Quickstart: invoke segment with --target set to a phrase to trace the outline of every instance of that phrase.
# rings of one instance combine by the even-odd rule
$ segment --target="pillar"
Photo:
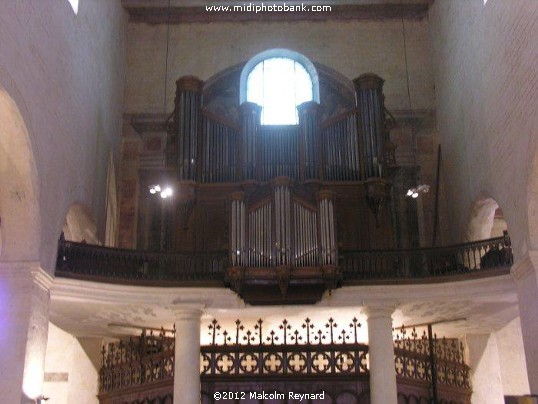
[[[468,358],[467,362],[471,370],[471,381],[473,393],[472,392],[471,403],[476,404],[482,403],[495,404],[504,404],[504,398],[501,377],[501,368],[495,336],[491,334],[467,334],[465,337],[465,343],[467,348]],[[504,365],[509,367],[509,364]]]
[[[174,372],[174,404],[199,404],[201,396],[200,373],[200,321],[203,310],[201,306],[178,308],[174,310],[176,316],[175,327],[175,349]]]
[[[367,316],[369,347],[370,390],[370,402],[373,404],[397,404],[397,390],[395,364],[392,325],[392,315],[396,306],[389,305],[367,306],[364,312]]]
[[[529,251],[526,257],[517,262],[512,268],[512,273],[516,282],[518,293],[518,297],[521,326],[527,369],[528,380],[531,394],[538,395],[538,289],[538,251]]]
[[[7,403],[33,403],[33,400],[42,394],[49,319],[49,308],[51,277],[44,271],[40,269],[38,263],[0,263],[0,389],[2,396],[1,401]]]

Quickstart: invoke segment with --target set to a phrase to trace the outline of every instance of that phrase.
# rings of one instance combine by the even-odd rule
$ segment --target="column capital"
[[[202,80],[195,76],[181,76],[176,82],[178,92],[183,91],[191,91],[201,93],[204,83]]]
[[[398,305],[394,303],[388,304],[373,304],[365,306],[362,311],[366,315],[368,319],[379,318],[391,318],[395,311]]]
[[[516,282],[520,282],[531,276],[534,273],[538,271],[538,250],[529,250],[525,256],[521,259],[514,263],[511,269],[511,273],[514,278]]]
[[[38,269],[32,269],[31,271],[32,277],[35,283],[41,287],[43,289],[49,292],[53,284],[54,280],[52,276],[41,268],[36,268]]]
[[[15,281],[31,281],[45,290],[49,291],[53,285],[54,279],[50,274],[40,267],[40,263],[35,261],[20,261],[16,262],[0,262],[0,271],[1,275],[0,278],[6,278]]]
[[[175,321],[188,320],[200,320],[202,315],[205,313],[204,306],[205,305],[199,304],[185,305],[171,307],[172,312],[173,312],[175,317]]]

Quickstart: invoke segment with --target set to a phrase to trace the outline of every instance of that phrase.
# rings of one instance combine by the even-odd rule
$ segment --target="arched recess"
[[[91,217],[88,210],[84,205],[76,203],[71,206],[68,211],[66,217],[66,221],[63,227],[63,235],[66,241],[82,242],[90,244],[100,244],[97,234],[97,227]]]
[[[501,237],[506,229],[507,231],[507,224],[505,220],[501,209],[496,201],[491,198],[479,198],[474,202],[470,212],[468,224],[465,236],[465,241],[474,241],[487,239],[495,237]]]
[[[33,154],[31,149],[29,132],[16,102],[0,84],[0,261],[38,261],[40,249],[40,229],[41,225],[39,211],[38,175],[35,165]]]

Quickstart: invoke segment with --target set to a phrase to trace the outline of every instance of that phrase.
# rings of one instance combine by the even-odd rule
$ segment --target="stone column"
[[[512,274],[516,281],[518,292],[519,309],[521,322],[521,327],[526,360],[529,385],[531,394],[538,394],[538,288],[538,251],[529,251],[527,256],[515,264],[512,268]]]
[[[200,321],[203,310],[201,306],[194,306],[190,307],[178,308],[174,310],[176,316],[175,327],[175,349],[174,372],[174,404],[199,404],[201,395],[200,376]]]
[[[45,357],[47,344],[49,317],[49,308],[51,277],[39,268],[39,263],[12,263],[0,263],[0,390],[2,394],[1,401],[7,403],[33,403],[35,398],[42,394]]]
[[[494,335],[490,334],[467,334],[465,337],[465,343],[467,348],[468,364],[471,370],[472,384],[472,395],[471,399],[472,403],[504,404],[503,388],[501,378],[501,366],[499,362],[497,343]],[[510,367],[508,363],[504,366]]]
[[[370,398],[372,404],[397,404],[397,390],[395,364],[392,325],[392,315],[395,309],[394,305],[372,305],[365,308],[365,313],[368,317],[367,321],[368,327],[369,349],[370,387]]]

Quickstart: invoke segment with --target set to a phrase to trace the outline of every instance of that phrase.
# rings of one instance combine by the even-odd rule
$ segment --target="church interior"
[[[202,403],[469,404],[538,403],[538,92],[538,2],[531,0],[306,0],[241,2],[222,0],[5,0],[0,6],[0,391],[5,404],[193,404]]]

